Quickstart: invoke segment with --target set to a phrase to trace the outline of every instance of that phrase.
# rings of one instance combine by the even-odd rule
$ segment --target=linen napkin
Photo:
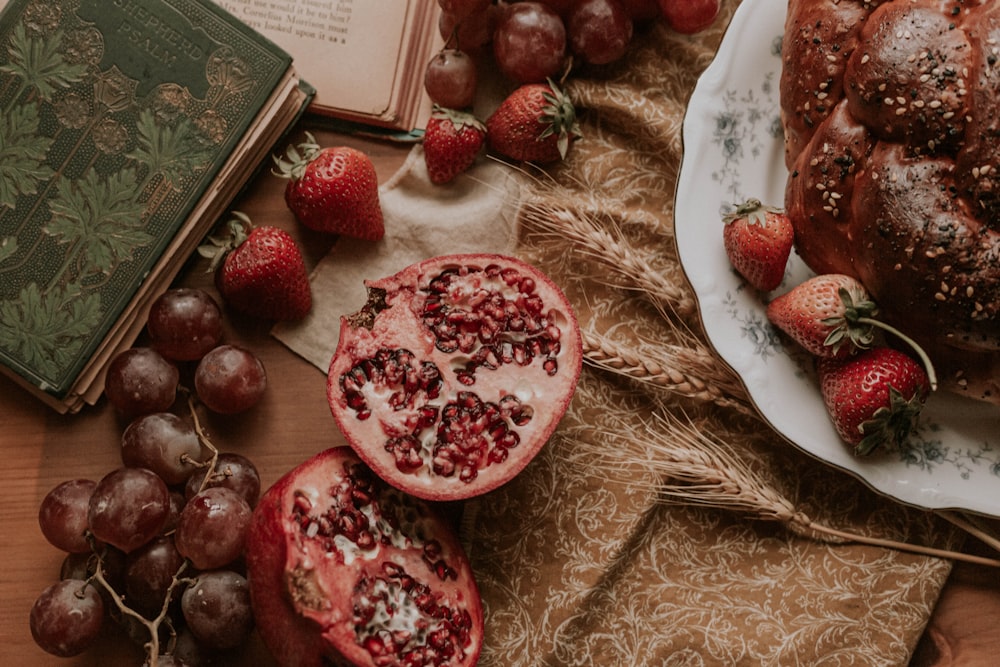
[[[398,172],[380,186],[380,200],[385,220],[386,235],[379,243],[342,237],[319,263],[311,275],[314,304],[312,313],[302,322],[277,324],[271,332],[288,347],[325,372],[339,339],[340,317],[358,311],[366,302],[364,280],[389,276],[415,262],[443,254],[484,252],[510,255],[514,250],[517,234],[516,214],[522,186],[518,173],[503,163],[482,159],[468,171],[446,186],[435,185],[429,180],[420,145],[415,145]]]

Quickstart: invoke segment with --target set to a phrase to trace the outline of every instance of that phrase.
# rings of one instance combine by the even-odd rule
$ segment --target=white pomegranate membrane
[[[578,382],[582,359],[581,338],[575,314],[563,293],[539,270],[515,258],[493,255],[450,255],[415,264],[390,277],[366,283],[370,299],[362,310],[342,319],[340,340],[329,370],[327,392],[332,412],[347,441],[377,473],[399,489],[428,500],[453,500],[482,494],[513,478],[536,455],[563,416]]]
[[[325,660],[361,665],[474,665],[479,657],[483,635],[482,607],[469,563],[451,527],[431,506],[383,483],[347,446],[328,450],[296,467],[265,493],[256,509],[248,536],[247,567],[254,614],[261,637],[280,664],[321,666]]]

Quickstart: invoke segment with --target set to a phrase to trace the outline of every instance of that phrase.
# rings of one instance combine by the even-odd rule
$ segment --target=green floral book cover
[[[35,387],[59,398],[65,394],[190,214],[290,67],[290,56],[207,0],[11,0],[0,15],[0,362]]]

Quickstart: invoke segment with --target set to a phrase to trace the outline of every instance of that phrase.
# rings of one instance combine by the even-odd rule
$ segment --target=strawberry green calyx
[[[450,120],[458,133],[467,126],[478,131],[485,132],[487,127],[473,114],[465,111],[447,108],[435,105],[432,111],[432,118],[446,119]]]
[[[843,344],[848,343],[858,349],[868,349],[874,343],[874,327],[883,324],[874,318],[877,313],[877,306],[862,289],[850,289],[846,287],[841,287],[838,292],[844,307],[844,314],[823,319],[822,324],[832,327],[824,342],[836,352]]]
[[[756,198],[750,198],[738,205],[735,210],[723,216],[723,221],[728,224],[738,219],[745,218],[749,224],[764,226],[767,222],[767,216],[769,213],[776,214],[781,214],[785,211],[780,208],[766,205]]]
[[[543,139],[553,135],[557,135],[557,145],[561,158],[565,159],[571,140],[582,136],[577,120],[575,108],[568,95],[550,79],[546,81],[551,91],[543,94],[545,102],[539,122],[547,126],[538,138]]]
[[[859,428],[863,436],[855,447],[855,455],[866,456],[885,444],[890,444],[898,447],[905,443],[915,426],[924,405],[924,398],[919,390],[909,400],[896,388],[889,385],[889,406],[880,408],[873,413],[872,418],[860,424]]]
[[[295,145],[289,145],[286,150],[286,159],[276,155],[272,157],[276,167],[272,172],[275,176],[291,180],[298,180],[303,174],[307,166],[321,152],[321,147],[310,132],[305,132],[305,141]]]
[[[876,318],[878,312],[877,305],[862,294],[841,287],[839,293],[845,307],[845,311],[842,317],[827,318],[823,323],[833,327],[825,342],[835,349],[847,339],[860,349],[870,348],[873,341],[873,329],[878,328],[898,338],[913,350],[920,360],[927,375],[931,391],[936,391],[938,384],[933,362],[918,343],[906,334],[889,324]]]
[[[226,223],[228,234],[224,236],[208,236],[206,244],[201,245],[197,249],[199,255],[210,260],[210,265],[206,272],[214,272],[224,260],[227,254],[245,242],[254,226],[248,215],[240,211],[231,211],[233,218]]]

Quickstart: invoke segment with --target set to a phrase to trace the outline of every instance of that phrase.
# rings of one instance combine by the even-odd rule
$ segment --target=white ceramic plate
[[[740,376],[760,412],[777,431],[799,448],[827,463],[857,476],[877,491],[905,503],[928,509],[960,509],[1000,517],[1000,409],[940,392],[930,397],[919,426],[906,451],[885,453],[862,459],[855,457],[833,430],[808,361],[786,348],[766,319],[765,306],[755,291],[748,288],[730,266],[722,244],[722,215],[750,196],[781,207],[786,176],[779,111],[780,46],[785,14],[784,0],[745,0],[736,12],[715,60],[696,84],[683,127],[685,155],[679,176],[675,212],[676,236],[681,262],[696,294],[703,322],[712,347]],[[794,254],[783,288],[799,283],[810,274]]]

